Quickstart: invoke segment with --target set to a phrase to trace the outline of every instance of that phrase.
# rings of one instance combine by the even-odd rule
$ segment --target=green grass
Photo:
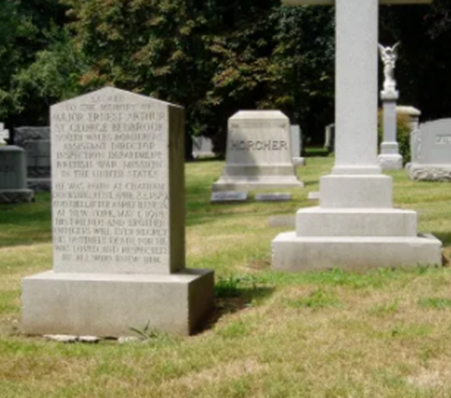
[[[294,201],[282,203],[249,203],[237,205],[213,205],[209,202],[211,185],[221,174],[223,161],[206,161],[186,164],[186,187],[187,211],[186,230],[188,267],[213,268],[216,273],[216,311],[203,331],[188,338],[173,337],[147,329],[146,324],[134,325],[140,341],[121,345],[109,340],[93,345],[79,343],[67,345],[23,335],[20,317],[20,282],[23,277],[52,268],[50,195],[38,194],[36,204],[0,207],[0,398],[107,397],[307,397],[449,397],[451,389],[451,344],[449,336],[451,328],[451,270],[447,267],[373,270],[365,273],[350,273],[337,270],[300,274],[289,274],[270,270],[270,242],[277,234],[290,228],[268,228],[268,218],[275,215],[293,215],[298,208],[316,204],[307,200],[308,192],[318,190],[318,177],[329,172],[334,158],[310,157],[306,166],[298,171],[307,188],[293,192]],[[451,255],[451,188],[447,183],[416,183],[409,181],[403,171],[389,173],[394,179],[394,201],[396,206],[419,211],[419,230],[433,233],[444,241],[444,255]]]

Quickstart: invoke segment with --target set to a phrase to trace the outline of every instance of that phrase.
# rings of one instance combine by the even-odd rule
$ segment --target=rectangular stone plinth
[[[172,334],[187,335],[195,331],[212,309],[214,300],[214,278],[213,271],[205,270],[186,270],[182,273],[169,275],[129,274],[131,275],[117,274],[58,273],[51,271],[24,278],[22,286],[23,326],[27,334],[53,334],[90,335],[102,337],[114,337],[134,335],[130,327],[143,328],[148,324],[151,329]]]
[[[296,272],[331,269],[335,268],[349,270],[361,270],[384,267],[432,266],[441,264],[441,242],[432,235],[422,235],[411,237],[298,237],[295,232],[280,233],[272,242],[272,268],[280,271]]]
[[[324,208],[381,208],[386,209],[392,207],[392,181],[391,177],[382,175],[333,175],[324,176],[320,180],[320,206]]]
[[[391,209],[327,209],[315,207],[298,210],[296,218],[296,230],[297,236],[312,237],[330,236],[357,237],[380,236],[415,237],[417,234],[417,213],[411,210]]]
[[[428,165],[422,164],[412,163],[408,169],[409,176],[412,180],[421,181],[449,182],[451,182],[451,164],[449,165],[432,164]]]

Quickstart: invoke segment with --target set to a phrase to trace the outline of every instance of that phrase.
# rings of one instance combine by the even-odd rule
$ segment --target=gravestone
[[[279,111],[240,111],[229,119],[226,155],[226,164],[221,177],[212,187],[213,192],[220,191],[243,191],[273,189],[301,188],[304,184],[297,179],[295,169],[292,160],[292,154],[289,119]]]
[[[291,125],[290,127],[291,137],[292,159],[294,166],[305,166],[305,160],[302,156],[302,135],[301,130],[299,125]]]
[[[412,162],[408,170],[410,178],[414,180],[427,181],[451,181],[451,118],[438,120],[421,124],[420,128],[412,133]]]
[[[419,127],[419,119],[421,115],[421,111],[411,106],[396,106],[396,111],[398,115],[406,115],[410,118],[410,123],[411,131],[416,131]]]
[[[321,177],[320,184],[319,206],[300,209],[296,215],[296,230],[278,235],[272,242],[272,267],[279,270],[296,271],[337,268],[354,269],[441,264],[441,242],[431,235],[417,235],[417,215],[414,211],[394,209],[392,201],[392,178],[382,174],[377,159],[377,95],[378,61],[377,57],[379,0],[283,0],[284,4],[298,5],[313,4],[335,4],[336,22],[336,91],[335,96],[336,122],[335,165],[330,175]],[[387,0],[380,2],[385,4],[420,3],[424,0]]]
[[[50,191],[51,187],[51,154],[50,131],[50,127],[20,127],[14,129],[14,141],[16,145],[22,148],[26,151],[27,163],[27,180],[28,187],[36,191]]]
[[[9,139],[9,131],[4,129],[4,125],[0,123],[0,204],[11,204],[32,202],[34,199],[34,191],[26,188],[26,165],[25,152],[20,148],[16,146],[7,146],[5,140]]]
[[[201,158],[214,157],[216,156],[213,150],[213,142],[211,138],[209,137],[202,136],[198,136],[196,137],[192,137],[193,147],[193,153],[192,151],[193,158],[197,159]]]
[[[58,334],[108,336],[122,336],[132,334],[130,327],[140,328],[145,326],[160,331],[181,334],[187,334],[195,330],[213,307],[213,271],[185,269],[184,138],[184,108],[154,99],[113,88],[104,89],[51,106],[52,157],[53,270],[23,279],[22,299],[24,331],[33,334]]]
[[[329,153],[333,153],[335,150],[335,124],[330,124],[326,126],[325,131],[325,142],[324,147]]]

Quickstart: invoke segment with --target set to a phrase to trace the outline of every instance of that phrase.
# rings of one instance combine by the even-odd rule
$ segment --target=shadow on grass
[[[442,242],[444,247],[449,246],[451,246],[451,232],[444,233],[442,232],[432,232],[433,235]]]
[[[50,194],[46,193],[36,194],[36,201],[33,203],[10,205],[0,205],[0,247],[8,247],[24,245],[29,245],[37,243],[46,243],[51,241],[51,209]]]
[[[213,312],[209,319],[205,322],[198,332],[201,333],[210,329],[225,315],[233,314],[255,305],[271,296],[275,289],[275,287],[267,285],[258,285],[255,279],[251,276],[237,277],[233,276],[228,278],[219,279],[215,286],[215,307]]]

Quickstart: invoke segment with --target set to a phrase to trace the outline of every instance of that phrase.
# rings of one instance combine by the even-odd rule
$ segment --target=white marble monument
[[[412,135],[412,162],[408,168],[408,172],[411,179],[422,181],[434,181],[451,182],[451,118],[423,123]]]
[[[335,4],[336,22],[336,125],[335,165],[331,174],[320,179],[320,207],[300,209],[296,217],[296,231],[279,234],[272,242],[272,266],[276,269],[290,271],[314,270],[334,268],[361,269],[383,267],[441,264],[441,242],[431,235],[417,235],[417,212],[394,208],[392,201],[392,179],[382,174],[377,159],[377,53],[379,0],[338,0],[334,1],[294,0],[284,0],[285,4],[297,5],[314,4]],[[426,1],[388,0],[381,3],[418,3]]]
[[[295,168],[292,161],[291,137],[289,120],[281,111],[240,111],[229,119],[226,155],[226,163],[221,178],[212,186],[212,191],[242,191],[299,188],[303,187],[303,183],[297,179]]]
[[[113,88],[105,88],[51,107],[52,165],[53,265],[53,270],[23,279],[22,290],[23,325],[26,333],[108,336],[123,336],[133,334],[130,328],[141,328],[147,325],[151,329],[178,334],[189,334],[195,330],[213,307],[213,271],[185,269],[184,136],[184,108],[154,99]]]
[[[401,169],[403,165],[403,161],[402,157],[399,153],[399,146],[397,140],[397,109],[396,104],[399,97],[399,93],[396,89],[396,82],[394,76],[394,71],[397,58],[397,51],[399,42],[392,47],[385,47],[379,44],[379,51],[384,67],[384,87],[381,93],[381,98],[383,106],[383,140],[381,144],[381,152],[378,158],[382,170],[397,170]]]

